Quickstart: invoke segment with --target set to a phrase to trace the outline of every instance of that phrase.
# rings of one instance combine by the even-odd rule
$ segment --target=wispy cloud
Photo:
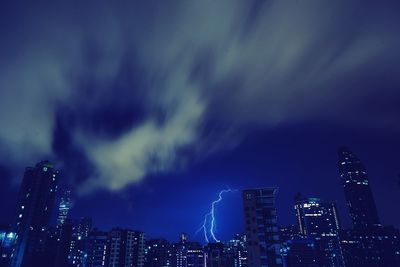
[[[203,154],[232,144],[231,136],[245,133],[249,125],[271,128],[280,123],[305,122],[312,120],[329,120],[361,125],[368,121],[368,127],[384,127],[398,129],[397,121],[399,110],[383,103],[390,103],[399,98],[398,87],[400,83],[394,70],[400,68],[399,53],[394,52],[400,44],[400,38],[394,25],[400,23],[394,12],[399,6],[374,6],[370,3],[235,1],[154,1],[124,5],[96,1],[79,7],[69,4],[58,6],[50,5],[25,13],[25,20],[17,21],[12,18],[24,15],[13,9],[2,20],[10,22],[10,27],[2,30],[1,54],[6,59],[0,63],[0,145],[4,152],[2,156],[27,165],[45,155],[52,155],[67,164],[78,159],[59,152],[63,149],[63,138],[59,136],[57,120],[66,120],[55,116],[61,107],[69,112],[67,127],[63,131],[94,168],[90,175],[77,179],[83,194],[98,189],[119,190],[132,183],[138,182],[150,173],[173,170],[183,160],[181,150],[194,147]],[[216,134],[207,133],[211,124],[223,125],[215,129]],[[54,139],[61,140],[58,149],[54,149]]]

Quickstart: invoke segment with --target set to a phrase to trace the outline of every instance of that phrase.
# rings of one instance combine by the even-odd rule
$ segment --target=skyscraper
[[[342,232],[341,243],[345,261],[347,267],[360,266],[400,266],[400,240],[399,231],[393,227],[383,226],[380,223],[377,210],[371,189],[369,183],[366,170],[364,166],[361,162],[348,148],[343,147],[338,150],[339,160],[338,166],[342,182],[349,212],[353,225],[353,229],[347,230]]]
[[[57,226],[60,228],[67,218],[69,211],[71,207],[72,202],[71,201],[71,191],[69,190],[65,190],[60,200],[58,207],[58,208]]]
[[[58,173],[48,161],[42,161],[35,166],[26,168],[20,190],[18,199],[16,225],[16,231],[17,239],[16,250],[12,265],[17,267],[22,266],[39,266],[34,263],[40,256],[40,254],[44,247],[45,237],[54,203],[57,187],[58,178],[57,180]]]
[[[276,188],[265,188],[261,189],[249,189],[243,191],[243,197],[245,221],[247,244],[247,263],[249,267],[263,267],[282,266],[282,259],[280,255],[280,250],[279,229],[277,223],[277,216],[275,204],[275,200],[278,189]]]
[[[343,258],[340,246],[339,233],[339,221],[337,213],[336,202],[330,202],[315,198],[306,198],[304,199],[297,199],[295,202],[295,209],[299,231],[301,236],[304,238],[312,238],[315,242],[318,252],[318,261],[321,266],[329,267],[344,266]]]
[[[370,186],[366,170],[364,166],[354,153],[352,153],[347,147],[343,147],[338,150],[338,166],[346,200],[352,222],[355,229],[359,229],[371,227],[380,224],[378,215],[375,203]]]

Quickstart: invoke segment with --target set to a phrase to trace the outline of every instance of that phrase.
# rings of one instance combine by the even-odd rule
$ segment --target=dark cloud
[[[382,128],[397,131],[400,111],[396,104],[400,97],[398,90],[400,83],[396,70],[400,69],[399,53],[400,39],[397,28],[399,5],[393,2],[382,4],[365,1],[344,2],[256,1],[153,1],[124,4],[98,1],[81,3],[72,1],[57,5],[21,5],[17,3],[3,9],[1,54],[4,58],[0,64],[0,123],[5,126],[0,129],[1,156],[19,164],[29,164],[42,156],[56,157],[71,173],[69,178],[79,184],[82,192],[89,192],[101,188],[118,190],[152,173],[173,170],[185,160],[183,151],[192,149],[202,156],[234,145],[254,127],[272,129],[278,125],[314,121],[330,121],[355,127]]]

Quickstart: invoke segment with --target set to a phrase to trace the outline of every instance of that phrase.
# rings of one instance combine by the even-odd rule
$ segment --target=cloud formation
[[[400,112],[395,106],[400,83],[395,70],[400,68],[399,53],[394,52],[400,45],[400,37],[397,32],[399,6],[395,4],[382,5],[366,2],[351,2],[221,1],[155,1],[127,4],[90,1],[84,4],[65,3],[59,6],[49,5],[30,7],[11,6],[3,10],[2,22],[7,26],[1,32],[4,42],[1,46],[0,81],[0,137],[1,157],[22,164],[29,164],[44,156],[52,156],[61,161],[70,172],[71,180],[85,193],[100,189],[119,190],[132,183],[138,182],[150,173],[174,170],[185,160],[184,150],[194,148],[197,153],[203,154],[229,146],[236,135],[245,133],[248,126],[272,128],[279,124],[307,122],[313,120],[332,121],[370,127],[384,127],[399,130],[396,121]],[[93,168],[80,174],[81,160]]]

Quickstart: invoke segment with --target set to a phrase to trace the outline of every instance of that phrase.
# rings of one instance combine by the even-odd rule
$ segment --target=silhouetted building
[[[230,266],[228,262],[228,259],[226,253],[226,249],[223,243],[219,242],[215,243],[208,243],[204,248],[207,255],[206,264],[207,267],[226,267]]]
[[[182,267],[186,267],[187,263],[186,258],[187,260],[186,253],[187,251],[185,246],[181,244],[173,244],[172,247],[172,256],[171,260],[172,266]]]
[[[94,230],[89,233],[87,240],[86,246],[87,256],[87,266],[90,267],[101,267],[106,266],[106,259],[108,251],[108,245],[107,247],[108,239],[108,233],[102,231]]]
[[[280,227],[280,237],[282,244],[281,253],[283,257],[285,262],[284,266],[289,267],[319,267],[317,260],[317,252],[315,244],[315,240],[312,238],[306,238],[300,234],[298,225],[289,225],[284,227]]]
[[[400,266],[400,231],[392,227],[388,227],[376,226],[378,227],[373,227],[361,229],[355,229],[343,231],[341,235],[341,245],[344,255],[346,267],[369,267],[392,266]]]
[[[186,244],[184,243],[188,242],[188,235],[185,233],[181,233],[180,238],[180,243],[182,244]]]
[[[247,266],[247,255],[246,240],[246,236],[244,235],[236,234],[233,239],[229,240],[227,243],[225,250],[225,254],[227,255],[228,261],[228,266],[239,267],[239,266],[243,267]]]
[[[57,251],[60,243],[60,236],[61,232],[59,228],[54,228],[56,227],[49,226],[45,233],[45,236],[42,248],[38,258],[35,262],[38,266],[45,267],[51,267],[55,266],[56,260]]]
[[[280,240],[283,242],[285,242],[292,239],[300,237],[299,229],[297,225],[292,224],[292,225],[285,226],[283,227],[281,226],[279,230],[280,230]]]
[[[48,161],[42,161],[35,166],[26,168],[19,194],[17,208],[16,230],[17,244],[12,266],[18,267],[21,266],[45,266],[40,263],[43,261],[45,246],[46,233],[49,223],[57,189],[57,180],[58,173]]]
[[[399,231],[391,227],[381,226],[372,192],[369,183],[365,166],[361,162],[348,148],[343,147],[339,149],[338,155],[339,159],[338,165],[349,212],[353,225],[353,229],[349,230],[343,231],[341,235],[341,243],[346,265],[347,267],[360,266],[366,267],[373,266],[400,266],[400,254]]]
[[[66,220],[70,209],[72,204],[71,199],[71,191],[69,190],[65,190],[60,200],[58,207],[58,213],[57,222],[57,226],[61,226],[65,221]]]
[[[142,232],[123,229],[114,229],[110,231],[109,235],[108,248],[109,246],[108,255],[107,266],[112,267],[128,267],[132,266],[139,267],[144,267],[145,259],[145,234]]]
[[[167,240],[163,239],[152,239],[154,240],[150,240],[146,241],[145,256],[146,254],[145,261],[145,266],[148,267],[162,267],[173,266],[171,262],[172,260],[172,249],[170,244]]]
[[[314,239],[310,238],[304,238],[297,237],[288,240],[284,244],[282,250],[282,254],[284,257],[285,267],[319,267],[317,259],[317,252]]]
[[[205,267],[205,260],[206,256],[202,246],[196,242],[189,242],[187,234],[181,234],[178,243],[172,244],[172,245],[164,239],[159,239],[149,240],[146,245],[146,267],[165,267],[169,266],[182,267]]]
[[[92,229],[92,220],[91,218],[82,217],[79,221],[75,231],[74,232],[78,239],[82,239],[87,238],[89,234]]]
[[[74,223],[69,255],[68,257],[70,265],[76,267],[82,267],[86,266],[87,258],[87,249],[88,237],[90,232],[92,228],[92,219],[83,217],[76,221]]]
[[[16,235],[15,233],[10,231],[7,226],[7,228],[5,229],[0,229],[0,266],[3,267],[8,266],[10,262],[13,253],[16,240]]]
[[[338,152],[338,166],[340,175],[349,212],[354,228],[355,229],[360,229],[380,225],[380,223],[375,203],[369,183],[366,169],[359,159],[347,147],[341,147]]]
[[[186,267],[187,265],[187,248],[186,244],[181,242],[183,240],[181,239],[180,238],[180,242],[172,245],[172,256],[171,260],[172,266],[181,267]]]
[[[189,242],[185,241],[187,242],[185,243],[187,247],[186,257],[187,267],[205,267],[206,265],[206,255],[204,251],[202,246],[199,243],[195,242]]]
[[[277,223],[277,216],[275,204],[275,200],[278,189],[276,188],[265,188],[261,189],[251,189],[243,191],[243,197],[247,245],[247,264],[251,267],[263,267],[282,266],[282,259],[280,255],[280,246],[279,229]]]
[[[321,199],[313,198],[307,198],[305,199],[298,199],[295,203],[295,210],[300,234],[302,237],[314,239],[318,252],[318,262],[320,266],[344,266],[343,258],[340,246],[339,235],[339,221],[337,213],[336,203],[332,202],[322,201]]]
[[[55,266],[60,267],[66,267],[71,266],[69,260],[68,256],[70,255],[71,245],[72,240],[73,236],[73,225],[72,221],[66,220],[64,220],[61,225],[58,226],[59,238],[56,240],[58,241],[55,260]]]

